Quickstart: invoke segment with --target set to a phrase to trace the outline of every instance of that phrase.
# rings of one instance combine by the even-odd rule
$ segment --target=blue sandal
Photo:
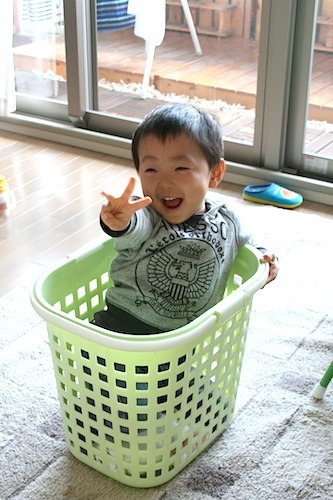
[[[271,183],[263,185],[249,185],[244,188],[243,193],[243,199],[249,201],[258,203],[274,205],[275,206],[285,208],[295,208],[300,205],[303,201],[302,195],[280,186],[274,183]]]

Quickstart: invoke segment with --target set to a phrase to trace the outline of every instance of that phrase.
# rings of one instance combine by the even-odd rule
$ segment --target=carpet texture
[[[332,255],[333,241],[332,221],[323,217],[238,201],[238,206],[259,228],[279,257],[281,269],[277,280],[257,293],[254,300],[235,415],[227,430],[203,453],[171,481],[157,488],[139,490],[125,486],[84,465],[72,456],[66,448],[45,324],[30,307],[28,282],[0,299],[0,375],[1,379],[0,398],[0,498],[23,500],[65,499],[78,500],[141,499],[160,500],[189,499],[194,500],[229,499],[245,500],[258,499],[329,499],[333,497],[333,382],[322,401],[314,400],[309,393],[333,358]]]

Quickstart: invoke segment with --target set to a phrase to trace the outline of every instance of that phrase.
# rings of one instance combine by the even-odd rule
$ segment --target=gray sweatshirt
[[[162,218],[149,206],[136,212],[133,217],[127,230],[120,233],[112,232],[102,224],[103,229],[115,239],[115,248],[119,255],[111,262],[110,271],[114,285],[107,290],[106,300],[115,307],[146,323],[162,330],[170,330],[183,326],[201,314],[222,299],[229,274],[239,248],[247,243],[253,244],[252,237],[243,227],[235,214],[212,195],[206,198],[206,213],[198,214],[181,224],[171,224]]]

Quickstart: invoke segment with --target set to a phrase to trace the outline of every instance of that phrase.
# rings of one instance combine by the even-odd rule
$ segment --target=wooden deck
[[[223,100],[230,104],[241,105],[244,109],[236,113],[232,110],[221,113],[225,136],[244,142],[252,141],[254,124],[254,111],[256,99],[258,49],[257,42],[233,36],[229,38],[222,38],[200,35],[203,56],[195,56],[194,48],[189,34],[171,31],[167,31],[163,43],[156,49],[150,83],[162,94],[172,93],[213,100]],[[117,32],[102,32],[98,34],[98,77],[109,82],[141,83],[145,64],[144,41],[134,35],[132,30]],[[24,83],[28,73],[37,68],[44,72],[50,70],[66,78],[64,39],[58,34],[55,47],[50,48],[47,43],[20,40],[17,36],[15,51],[15,67],[21,76],[17,81],[17,91],[36,92]],[[333,123],[333,54],[325,52],[316,51],[314,55],[313,70],[309,103],[309,119]],[[156,106],[156,100],[147,99],[141,100],[131,93],[112,91],[99,87],[99,111],[141,118],[151,109]],[[306,151],[310,154],[325,154],[333,158],[333,134],[322,129],[313,127],[307,130],[306,141]],[[59,84],[57,99],[66,100],[66,85]],[[38,61],[35,54],[39,55]]]

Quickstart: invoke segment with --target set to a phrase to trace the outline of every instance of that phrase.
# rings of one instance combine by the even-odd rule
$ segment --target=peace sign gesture
[[[134,201],[130,201],[134,188],[135,182],[135,178],[131,177],[124,191],[120,197],[115,197],[102,191],[102,194],[107,199],[107,203],[101,207],[101,218],[104,224],[114,231],[121,231],[126,229],[130,222],[132,215],[138,210],[148,205],[152,202],[151,198],[147,196],[139,200]]]

